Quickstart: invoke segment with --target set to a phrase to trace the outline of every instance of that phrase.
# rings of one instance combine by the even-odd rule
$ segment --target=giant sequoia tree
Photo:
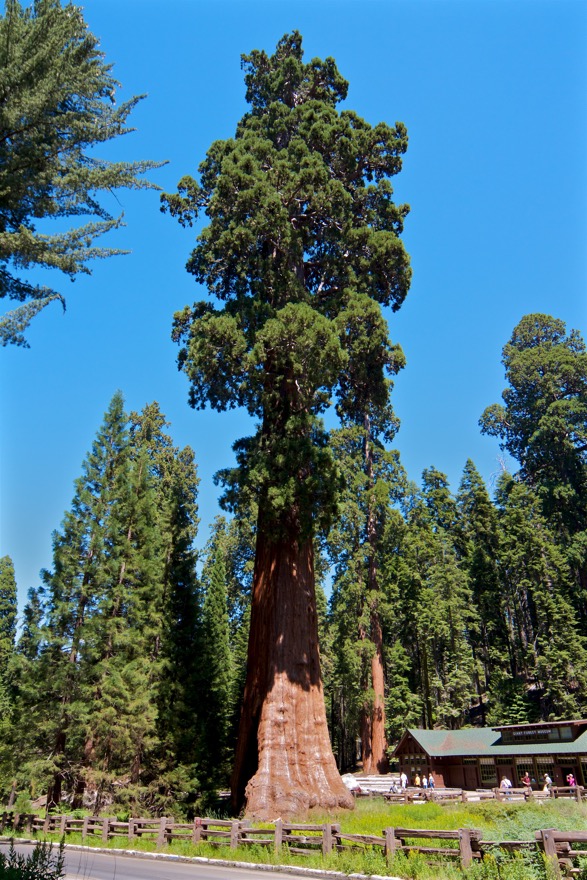
[[[409,261],[399,237],[408,207],[394,205],[390,177],[399,171],[408,140],[403,124],[370,126],[353,111],[336,109],[348,89],[332,58],[304,63],[299,32],[282,37],[273,56],[256,50],[242,58],[250,110],[239,123],[234,138],[213,143],[200,169],[199,182],[188,176],[180,181],[178,193],[164,197],[165,208],[185,226],[204,213],[209,220],[188,262],[188,270],[207,287],[215,303],[198,303],[175,316],[175,338],[182,346],[178,362],[190,379],[190,402],[195,408],[244,406],[259,424],[254,435],[236,443],[237,468],[224,474],[226,504],[253,493],[259,508],[247,676],[233,779],[234,807],[246,802],[249,815],[287,815],[311,807],[353,804],[337,773],[327,732],[318,649],[313,550],[314,533],[328,524],[336,505],[338,473],[320,417],[336,394],[341,404],[356,392],[348,377],[359,374],[363,351],[344,345],[352,327],[368,319],[374,304],[399,308],[409,287]],[[385,357],[373,365],[384,388]]]

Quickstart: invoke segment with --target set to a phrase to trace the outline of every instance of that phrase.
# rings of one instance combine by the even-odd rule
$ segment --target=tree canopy
[[[296,30],[280,39],[273,56],[257,50],[241,57],[250,109],[237,125],[235,137],[213,143],[199,169],[199,180],[184,176],[176,194],[165,195],[162,206],[186,226],[205,213],[209,222],[200,235],[186,267],[213,297],[213,302],[199,302],[175,316],[174,337],[181,345],[179,363],[190,379],[190,404],[198,409],[209,405],[218,410],[242,405],[259,422],[255,435],[236,442],[237,468],[222,473],[229,507],[251,495],[259,507],[249,662],[233,792],[240,807],[246,783],[251,811],[293,813],[317,799],[323,806],[349,800],[332,774],[298,765],[309,717],[317,712],[323,721],[319,766],[330,767],[332,759],[325,728],[318,654],[312,539],[335,515],[341,481],[320,416],[336,398],[341,419],[356,422],[376,415],[381,424],[389,393],[389,374],[396,371],[404,357],[391,345],[381,307],[400,308],[410,284],[409,260],[400,238],[408,206],[395,204],[390,179],[400,171],[408,136],[402,123],[370,125],[353,111],[337,108],[349,89],[332,58],[303,61],[302,38]],[[286,752],[278,745],[277,705],[272,699],[280,687],[291,709],[292,731]],[[291,614],[302,614],[297,631],[279,617],[288,606]],[[283,787],[281,801],[269,792]],[[304,694],[317,701],[310,711]],[[260,765],[273,769],[253,776]],[[299,741],[297,757],[290,744]]]
[[[0,17],[0,296],[20,304],[0,319],[1,342],[27,345],[23,334],[33,317],[53,299],[66,303],[62,294],[53,287],[32,281],[29,270],[37,268],[57,269],[72,279],[80,272],[89,273],[90,260],[124,252],[94,244],[96,239],[121,224],[122,218],[113,216],[98,197],[115,189],[153,187],[151,183],[139,176],[158,165],[153,162],[112,162],[92,156],[91,149],[130,131],[126,120],[143,95],[117,105],[116,96],[118,84],[96,38],[87,28],[81,8],[71,5],[62,6],[59,0],[36,0],[28,7],[15,0],[7,0],[4,15]],[[87,217],[91,220],[66,231],[60,221],[52,234],[45,221]]]

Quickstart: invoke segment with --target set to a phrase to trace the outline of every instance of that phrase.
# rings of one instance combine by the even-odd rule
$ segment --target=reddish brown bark
[[[312,539],[300,540],[294,535],[272,541],[260,518],[258,533],[252,601],[247,675],[232,784],[233,806],[239,812],[244,804],[247,817],[262,819],[286,818],[301,815],[309,809],[354,808],[353,799],[339,776],[328,735],[319,660]]]
[[[369,774],[389,772],[389,763],[387,755],[387,743],[385,731],[385,679],[383,649],[383,634],[378,609],[377,594],[379,589],[376,552],[377,548],[377,530],[375,517],[374,502],[371,496],[369,503],[367,522],[367,538],[369,546],[369,562],[367,587],[370,598],[370,637],[375,649],[371,658],[371,684],[373,692],[373,702],[363,710],[361,721],[363,772]],[[365,470],[368,480],[368,488],[371,495],[374,483],[370,420],[367,414],[364,420],[365,435],[364,448]]]

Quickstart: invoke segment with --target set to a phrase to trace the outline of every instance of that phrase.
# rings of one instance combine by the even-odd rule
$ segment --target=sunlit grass
[[[494,880],[548,880],[542,856],[536,850],[512,856],[497,849],[480,864],[475,864],[464,873],[457,860],[429,865],[425,856],[415,853],[397,855],[388,864],[382,851],[376,847],[366,847],[357,851],[347,850],[324,856],[319,852],[308,856],[291,855],[285,845],[280,854],[276,854],[272,846],[250,845],[232,849],[227,845],[194,844],[189,840],[176,840],[158,849],[155,836],[129,841],[127,837],[115,837],[104,843],[99,835],[87,836],[83,841],[80,832],[67,836],[67,842],[91,846],[152,852],[161,851],[188,857],[195,856],[248,863],[303,866],[349,873],[374,874],[417,880]],[[355,810],[329,814],[314,812],[310,815],[296,817],[296,822],[316,824],[338,822],[343,833],[381,835],[386,827],[444,830],[471,828],[478,829],[486,840],[533,840],[535,831],[540,829],[587,830],[587,806],[568,800],[528,803],[502,803],[487,801],[477,804],[442,805],[431,803],[420,805],[388,805],[378,797],[358,800]],[[49,835],[47,839],[58,840],[59,835]],[[451,844],[443,841],[443,847]]]

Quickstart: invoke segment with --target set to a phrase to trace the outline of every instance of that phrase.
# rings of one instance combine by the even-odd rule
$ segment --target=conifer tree
[[[529,720],[538,717],[543,720],[582,717],[586,708],[584,696],[587,684],[587,657],[585,641],[580,631],[575,611],[571,603],[572,581],[567,560],[542,513],[540,495],[524,484],[504,475],[498,488],[498,498],[501,508],[500,566],[504,592],[505,618],[511,649],[511,690],[525,700],[529,708]],[[518,682],[523,683],[523,691],[519,691]]]
[[[129,427],[121,393],[115,394],[77,483],[72,506],[54,536],[53,570],[44,573],[43,606],[34,592],[28,607],[28,617],[19,646],[19,735],[31,784],[49,784],[48,806],[59,805],[64,785],[72,793],[74,805],[80,805],[88,785],[97,793],[94,809],[99,810],[103,797],[112,795],[115,781],[119,801],[142,803],[155,810],[172,801],[177,790],[194,793],[195,744],[181,752],[179,747],[191,738],[182,725],[192,717],[195,664],[196,588],[193,543],[197,521],[195,501],[197,482],[191,450],[177,450],[161,429],[165,422],[155,403]],[[32,717],[39,723],[24,728]]]
[[[456,528],[457,551],[461,559],[461,566],[467,573],[474,606],[478,614],[478,627],[468,634],[476,664],[475,674],[479,705],[478,710],[482,726],[485,726],[487,708],[485,702],[489,694],[498,693],[500,684],[507,673],[509,647],[504,619],[499,563],[499,528],[497,511],[490,498],[482,479],[473,462],[469,459],[466,463],[457,496],[458,506]]]
[[[0,557],[0,723],[11,714],[11,701],[9,693],[9,669],[15,647],[17,607],[16,585],[13,562],[9,556]]]
[[[473,695],[475,666],[469,637],[478,625],[466,573],[460,566],[453,537],[456,515],[456,503],[449,491],[446,476],[433,468],[423,471],[423,491],[412,500],[397,567],[398,588],[406,638],[410,640],[405,646],[411,654],[418,682],[418,692],[422,699],[423,726],[432,727],[437,723],[447,727],[460,727]]]
[[[313,554],[315,534],[333,518],[338,478],[320,417],[336,388],[347,398],[346,374],[357,372],[364,352],[344,348],[345,331],[370,318],[373,305],[399,308],[407,292],[410,276],[408,259],[399,238],[408,207],[394,205],[390,178],[399,171],[408,140],[403,124],[371,126],[350,110],[336,110],[348,89],[332,58],[304,63],[300,34],[284,35],[272,56],[257,50],[242,58],[250,110],[239,123],[234,138],[213,143],[200,169],[200,182],[184,177],[177,194],[165,196],[165,207],[186,226],[203,211],[211,222],[200,237],[187,266],[220,305],[200,303],[176,315],[174,337],[183,344],[178,361],[190,378],[190,404],[220,409],[241,405],[260,423],[255,435],[236,444],[238,468],[225,474],[226,503],[251,492],[259,508],[247,677],[233,780],[233,806],[259,816],[292,815],[313,806],[351,805],[352,801],[338,775],[328,738],[319,664]]]
[[[123,251],[93,245],[96,238],[121,224],[121,218],[113,218],[97,196],[116,188],[141,188],[153,186],[138,175],[158,165],[152,162],[112,162],[89,155],[92,148],[128,132],[127,119],[141,97],[135,97],[117,106],[115,96],[118,85],[96,39],[87,29],[81,9],[70,4],[62,6],[60,0],[37,0],[31,5],[23,5],[17,0],[7,0],[0,22],[0,295],[22,304],[0,320],[1,342],[26,345],[23,333],[34,316],[50,302],[64,297],[51,287],[34,283],[14,271],[38,267],[58,269],[73,279],[80,271],[89,274],[88,261]],[[49,218],[76,218],[82,216],[96,219],[74,229],[48,234],[37,231],[37,221]]]
[[[202,763],[207,766],[206,783],[210,791],[226,786],[230,776],[229,763],[229,742],[232,712],[233,680],[234,676],[230,646],[226,575],[222,544],[216,543],[210,547],[208,559],[203,574],[205,592],[202,609],[200,671],[200,689],[202,704],[200,712]]]
[[[334,638],[339,665],[340,686],[345,686],[346,715],[354,716],[360,738],[363,769],[366,773],[386,772],[388,767],[385,708],[385,675],[384,636],[382,614],[387,600],[382,589],[381,567],[382,543],[388,518],[392,513],[392,506],[400,498],[405,480],[397,455],[386,450],[381,442],[377,423],[372,427],[370,418],[365,417],[363,425],[350,425],[332,434],[332,444],[345,481],[345,488],[341,494],[340,514],[327,539],[330,557],[336,568],[332,599],[332,621],[336,634]],[[357,660],[353,662],[350,655],[353,651],[357,653]]]
[[[543,313],[523,316],[503,350],[502,360],[509,385],[503,393],[504,405],[491,405],[483,413],[480,423],[483,432],[500,438],[501,444],[521,465],[519,477],[538,492],[544,514],[566,554],[575,576],[574,603],[584,631],[587,625],[587,353],[583,339],[576,329],[567,334],[564,322]]]
[[[141,413],[130,413],[131,446],[135,457],[145,453],[155,495],[159,548],[162,559],[161,610],[155,614],[150,653],[157,661],[157,676],[151,664],[151,689],[157,709],[157,730],[159,746],[148,755],[148,764],[143,775],[149,789],[142,799],[155,812],[165,811],[170,802],[191,802],[198,787],[197,776],[198,725],[194,720],[199,712],[200,700],[197,686],[200,662],[197,633],[200,622],[199,587],[196,575],[197,554],[194,545],[198,527],[197,504],[198,479],[193,452],[189,447],[178,449],[164,430],[168,425],[156,402],[146,406]]]
[[[0,791],[12,781],[14,769],[14,762],[11,750],[12,731],[15,718],[14,695],[12,682],[15,672],[15,648],[17,609],[17,595],[13,561],[8,555],[0,558]]]

